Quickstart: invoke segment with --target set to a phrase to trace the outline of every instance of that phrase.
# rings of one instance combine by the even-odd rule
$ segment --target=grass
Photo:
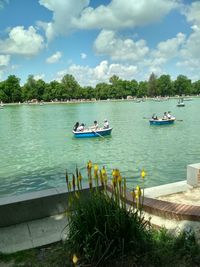
[[[1,267],[1,263],[4,263],[11,264],[7,266],[16,267],[68,267],[73,266],[70,256],[67,250],[66,251],[66,247],[62,242],[58,242],[44,247],[27,250],[11,254],[0,254],[0,265]]]

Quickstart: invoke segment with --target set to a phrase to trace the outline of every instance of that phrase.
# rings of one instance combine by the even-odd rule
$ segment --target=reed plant
[[[66,248],[70,255],[74,266],[110,266],[125,267],[134,266],[157,267],[164,266],[196,267],[200,266],[200,247],[193,232],[181,232],[175,235],[170,233],[164,228],[158,229],[154,229],[149,222],[144,220],[142,207],[144,199],[144,187],[137,186],[131,190],[132,201],[128,206],[126,203],[127,191],[126,180],[121,174],[119,169],[114,169],[110,178],[107,174],[105,167],[100,169],[98,165],[89,161],[87,165],[87,176],[89,189],[89,193],[86,197],[81,194],[82,184],[82,176],[77,167],[76,172],[70,176],[66,172],[66,180],[69,193],[69,210],[68,217],[69,221],[68,228],[68,239],[65,244]],[[146,172],[142,169],[141,176],[143,186]],[[111,188],[113,190],[106,190]]]
[[[144,220],[141,211],[141,190],[139,186],[132,191],[133,201],[132,205],[128,209],[125,202],[126,194],[126,179],[122,177],[118,169],[113,170],[111,179],[109,180],[105,167],[100,170],[98,165],[93,165],[90,160],[87,165],[87,175],[90,192],[88,198],[83,198],[80,192],[82,179],[76,178],[82,174],[76,169],[76,177],[72,174],[72,189],[67,172],[66,175],[66,181],[68,185],[68,189],[70,194],[70,208],[74,211],[70,213],[68,229],[69,229],[68,244],[72,254],[78,255],[78,257],[83,262],[92,264],[96,266],[106,262],[112,261],[117,259],[123,262],[127,255],[133,252],[136,259],[140,256],[145,254],[149,249],[150,241],[149,223]],[[113,191],[109,194],[107,190],[107,183],[110,182]],[[75,186],[75,181],[77,182]]]

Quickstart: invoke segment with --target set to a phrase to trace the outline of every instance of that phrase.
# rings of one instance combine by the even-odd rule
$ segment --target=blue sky
[[[180,74],[186,75],[194,81],[199,80],[200,66],[200,1],[180,0],[64,0],[0,0],[0,80],[4,80],[10,75],[15,75],[21,79],[21,84],[25,83],[29,75],[34,75],[35,79],[42,78],[46,83],[55,80],[59,80],[66,74],[72,74],[82,86],[90,85],[94,86],[100,82],[108,82],[110,77],[115,74],[121,78],[129,80],[135,79],[139,81],[148,79],[153,71],[158,77],[162,74],[170,74],[173,80]]]

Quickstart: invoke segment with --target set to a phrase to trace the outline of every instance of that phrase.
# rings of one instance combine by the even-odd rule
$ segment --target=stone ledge
[[[143,206],[143,211],[147,212],[154,215],[162,217],[168,219],[174,219],[179,221],[182,220],[196,221],[200,221],[200,206],[196,206],[183,204],[174,203],[166,201],[156,199],[148,197],[144,197]],[[127,192],[126,199],[127,200],[125,200],[127,204],[132,205],[133,201],[130,192]],[[109,184],[106,189],[111,193],[112,193],[112,188]]]

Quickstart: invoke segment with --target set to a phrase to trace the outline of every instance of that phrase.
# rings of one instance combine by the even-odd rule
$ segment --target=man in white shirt
[[[109,124],[107,120],[105,118],[104,122],[103,129],[108,129],[109,128]]]

